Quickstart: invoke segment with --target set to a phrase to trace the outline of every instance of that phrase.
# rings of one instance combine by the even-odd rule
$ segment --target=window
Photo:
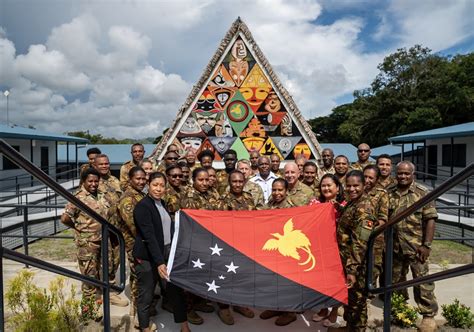
[[[5,156],[3,156],[3,170],[6,170],[19,169],[19,167],[9,159]],[[12,146],[13,148],[19,152],[20,152],[20,146]]]
[[[454,167],[466,167],[466,144],[443,144],[442,147],[442,166],[446,166],[450,167],[451,165],[451,145],[453,148],[453,158],[452,162]]]

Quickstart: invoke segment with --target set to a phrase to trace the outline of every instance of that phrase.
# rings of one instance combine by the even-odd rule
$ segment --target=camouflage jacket
[[[85,240],[95,242],[99,242],[101,239],[101,225],[100,223],[83,212],[72,203],[68,203],[65,208],[65,212],[72,220],[74,224],[75,236],[76,241]],[[107,211],[110,207],[109,203],[105,198],[104,194],[99,191],[96,197],[90,193],[82,186],[74,195],[78,199],[107,220]]]
[[[134,209],[138,202],[145,197],[145,194],[136,190],[133,187],[129,186],[120,198],[120,199],[109,212],[109,222],[111,223],[119,229],[124,237],[127,251],[131,250],[135,241],[136,233],[135,222],[134,224],[133,213]]]
[[[220,170],[216,173],[217,183],[217,191],[222,195],[224,194],[229,184],[228,181],[228,174],[225,169],[224,170]]]
[[[312,198],[316,198],[318,199],[320,195],[319,186],[319,180],[317,179],[315,179],[315,183],[314,181],[311,185],[306,184],[313,192]]]
[[[138,166],[133,162],[135,161],[131,160],[126,162],[121,166],[120,171],[120,186],[122,190],[122,192],[125,192],[129,185],[129,172],[133,167]]]
[[[122,194],[122,191],[120,187],[120,181],[114,176],[109,174],[107,177],[101,177],[99,181],[99,185],[98,190],[103,193],[104,193],[106,198],[110,203],[110,205],[112,205],[117,202]]]
[[[375,192],[372,194],[363,194],[358,200],[349,202],[345,208],[337,224],[337,236],[341,258],[347,274],[358,275],[360,276],[365,274],[365,256],[367,249],[367,242],[372,232],[375,228],[378,220],[387,220],[387,205],[382,202],[387,199],[381,198],[385,195],[381,192]]]
[[[179,187],[177,191],[175,187],[169,186],[168,185],[167,192],[163,198],[163,201],[166,203],[167,209],[173,221],[174,221],[174,215],[180,208],[180,203],[181,197],[184,191],[184,189],[185,188]]]
[[[324,166],[322,167],[318,167],[318,176],[319,180],[326,174],[330,173],[331,174],[335,174],[335,170],[334,166],[332,166],[328,169],[327,170]]]
[[[246,210],[257,210],[253,200],[252,196],[247,192],[243,192],[241,196],[237,198],[233,193],[227,192],[219,201],[218,208],[216,209],[221,210],[235,211]]]
[[[387,189],[397,185],[397,181],[394,177],[390,176],[389,176],[385,179],[379,178],[379,179],[376,185],[384,189],[389,190]]]
[[[257,184],[254,183],[250,181],[247,181],[244,186],[243,190],[249,194],[250,194],[253,199],[254,204],[257,210],[258,209],[262,209],[264,205],[264,197],[262,188]]]
[[[296,206],[288,197],[283,200],[282,202],[278,203],[274,202],[271,196],[268,202],[265,207],[265,209],[279,209],[295,207]]]
[[[346,184],[346,175],[345,175],[342,177],[341,177],[336,174],[335,174],[341,184],[343,188],[343,190],[345,190]]]
[[[309,187],[301,182],[302,181],[298,181],[293,189],[288,189],[288,194],[287,192],[288,197],[295,205],[296,206],[302,206],[307,205],[313,196],[313,190]]]
[[[424,232],[424,227],[426,222],[431,219],[437,219],[438,217],[434,202],[430,202],[430,203],[398,223],[394,227],[395,234],[394,239],[394,250],[397,252],[399,248],[404,254],[416,254],[417,248],[423,244]],[[413,182],[406,192],[400,192],[398,186],[389,189],[389,213],[390,217],[401,212],[407,208],[427,194],[427,190],[423,187],[415,182]]]
[[[218,201],[221,197],[221,196],[217,190],[216,188],[212,187],[208,189],[208,192],[210,196],[211,196],[213,200]],[[192,187],[193,186],[189,187],[192,188]]]
[[[192,189],[188,190],[181,200],[181,209],[190,209],[211,210],[216,210],[219,201],[208,192],[204,193],[199,192],[194,188],[190,188]]]
[[[358,170],[363,171],[364,168],[369,165],[373,165],[374,163],[368,160],[364,163],[360,163],[359,161],[352,163],[351,167],[352,169],[353,170]]]

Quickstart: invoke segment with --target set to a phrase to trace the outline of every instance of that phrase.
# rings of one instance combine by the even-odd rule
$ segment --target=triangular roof
[[[178,140],[180,130],[187,120],[191,117],[193,109],[196,110],[196,105],[199,100],[205,99],[203,93],[209,93],[210,81],[216,79],[216,75],[222,72],[229,77],[230,67],[229,63],[239,61],[230,54],[235,54],[235,45],[238,40],[242,40],[245,46],[245,63],[249,59],[245,76],[251,76],[253,67],[256,67],[253,74],[259,75],[263,74],[271,91],[266,96],[274,92],[282,104],[282,113],[286,112],[291,119],[289,133],[276,132],[275,127],[267,123],[264,139],[258,149],[263,145],[271,150],[277,146],[291,146],[292,150],[279,153],[285,159],[284,153],[288,161],[294,154],[293,149],[299,144],[298,151],[302,149],[307,152],[306,143],[311,151],[311,159],[320,159],[321,153],[321,147],[310,126],[303,117],[292,97],[284,87],[261,50],[258,46],[246,24],[238,17],[232,25],[221,42],[217,50],[189,95],[185,102],[179,110],[176,118],[151,155],[158,159],[162,159],[168,145]],[[248,152],[241,149],[249,149],[249,145],[245,142],[245,148],[241,140],[241,132],[247,130],[249,123],[256,128],[262,128],[263,121],[282,122],[281,115],[278,120],[278,113],[272,114],[273,118],[267,115],[262,118],[257,114],[263,114],[268,112],[258,113],[253,107],[248,118],[240,123],[240,127],[231,121],[233,134],[236,138],[230,138],[226,137],[216,138],[207,137],[202,131],[187,134],[196,141],[208,146],[216,146],[216,139],[221,147],[232,148],[238,150],[239,158],[248,157]],[[247,78],[239,79],[240,83],[235,86],[237,92],[232,95],[227,95],[228,101],[222,100],[222,107],[227,107],[233,102],[238,103],[248,111],[252,106],[244,100],[239,88]],[[229,117],[228,111],[223,109],[224,117]],[[252,132],[253,137],[247,136],[250,140],[259,134]],[[220,151],[216,150],[215,155],[219,158]],[[291,135],[295,130],[298,135]],[[235,111],[240,112],[240,107]]]

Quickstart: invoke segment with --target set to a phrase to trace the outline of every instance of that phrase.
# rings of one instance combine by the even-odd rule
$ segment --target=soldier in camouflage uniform
[[[371,203],[374,208],[375,214],[373,218],[375,221],[375,226],[378,227],[382,225],[388,221],[389,196],[386,190],[378,186],[378,181],[380,172],[376,165],[369,165],[364,168],[365,187],[366,197]],[[375,241],[374,248],[375,267],[373,280],[375,282],[382,272],[383,268],[383,253],[385,246],[384,235],[380,234]]]
[[[296,155],[295,162],[297,164],[299,171],[299,180],[302,181],[303,179],[303,169],[304,165],[307,161],[306,157],[303,155],[301,154],[297,156]]]
[[[351,167],[352,169],[357,170],[363,171],[364,168],[368,165],[373,164],[373,163],[369,161],[369,159],[371,151],[370,146],[365,143],[363,143],[358,146],[357,154],[358,156],[358,161],[352,164]]]
[[[380,171],[380,175],[378,181],[378,186],[384,189],[388,189],[390,187],[396,186],[397,182],[395,178],[391,176],[392,170],[392,160],[389,154],[383,154],[379,156],[378,156],[376,160],[376,164]]]
[[[272,186],[272,193],[271,197],[266,205],[265,209],[278,209],[295,207],[295,205],[287,196],[288,186],[288,182],[282,178],[278,178],[273,181]]]
[[[171,166],[166,170],[167,182],[167,191],[163,199],[165,203],[167,210],[171,217],[172,221],[176,220],[175,219],[175,214],[180,208],[180,201],[184,191],[181,180],[183,176],[182,172],[181,167],[177,166]]]
[[[278,177],[283,178],[284,176],[283,172],[280,170],[280,166],[281,160],[279,155],[275,153],[270,156],[271,165],[270,169],[273,174]]]
[[[264,206],[264,197],[262,189],[259,185],[249,180],[251,173],[251,164],[249,160],[245,159],[242,159],[237,162],[237,170],[243,173],[245,180],[244,189],[243,187],[244,192],[250,194],[253,199],[256,209],[262,209]]]
[[[122,191],[126,190],[129,184],[129,172],[133,167],[138,166],[141,161],[143,160],[145,151],[143,145],[139,143],[134,143],[131,147],[132,160],[126,162],[121,166],[120,173],[120,183]]]
[[[186,163],[178,163],[178,164],[181,168],[183,175],[182,182],[182,186],[186,188],[190,187],[191,185],[191,180],[190,182],[191,175],[191,171],[189,167],[188,167]]]
[[[318,178],[321,179],[325,174],[329,173],[331,174],[335,174],[334,161],[334,153],[332,149],[328,148],[322,150],[321,157],[322,157],[323,167],[319,168],[318,171]]]
[[[313,197],[317,199],[320,195],[319,188],[319,179],[317,176],[318,172],[318,168],[316,164],[313,162],[309,161],[308,160],[303,167],[303,179],[302,183],[307,185],[313,192]]]
[[[234,150],[228,149],[224,154],[224,158],[225,169],[223,170],[219,170],[216,175],[217,179],[217,189],[220,195],[224,194],[228,185],[228,176],[231,171],[235,170],[235,168],[237,160],[237,154]]]
[[[213,152],[209,150],[202,150],[198,155],[198,159],[200,163],[201,167],[206,168],[213,167],[213,162],[215,157],[214,152]]]
[[[207,171],[209,176],[209,181],[208,192],[215,200],[219,200],[221,196],[217,190],[217,174],[216,170],[212,167],[208,167],[204,169],[208,170]]]
[[[157,171],[162,173],[165,174],[168,167],[177,165],[179,158],[179,157],[178,153],[170,151],[171,152],[167,152],[164,156],[163,162],[161,162],[157,169]]]
[[[201,166],[199,162],[196,162],[196,154],[195,150],[191,148],[187,151],[185,156],[186,162],[191,172],[195,169]]]
[[[79,209],[70,202],[65,206],[65,211],[61,217],[61,222],[75,230],[74,234],[74,238],[77,249],[77,256],[79,267],[81,274],[100,280],[101,231],[101,224]],[[83,184],[75,194],[75,197],[106,219],[109,204],[102,193],[98,192],[100,174],[93,168],[88,168],[83,172],[82,177]],[[93,300],[100,296],[100,289],[86,283],[82,283],[82,299],[88,301]]]
[[[136,301],[138,294],[137,281],[135,271],[135,265],[132,253],[136,235],[136,230],[133,215],[134,209],[138,202],[145,197],[143,190],[146,184],[146,173],[139,167],[133,167],[129,172],[130,183],[118,202],[109,210],[109,221],[117,227],[121,232],[125,241],[125,247],[130,267],[130,287],[132,304],[131,309],[131,316],[135,315],[136,311]]]
[[[386,220],[387,214],[386,208],[382,211],[378,211],[371,196],[365,194],[364,187],[365,181],[363,173],[357,170],[348,172],[346,182],[347,187],[346,189],[349,201],[337,224],[337,235],[340,253],[342,262],[345,269],[349,291],[348,294],[349,297],[348,304],[345,308],[344,317],[347,322],[348,331],[365,331],[367,326],[367,293],[365,289],[366,271],[366,265],[365,256],[367,249],[367,241],[381,218]]]
[[[400,222],[394,225],[394,251],[393,274],[393,282],[396,283],[406,280],[406,276],[410,267],[414,279],[429,274],[428,260],[435,229],[435,222],[438,216],[433,202],[430,203]],[[427,190],[414,181],[414,175],[415,167],[410,161],[402,161],[397,166],[397,186],[389,189],[389,195],[390,199],[389,206],[390,216],[396,215],[410,206],[427,194]],[[414,297],[420,312],[424,316],[420,330],[433,332],[436,328],[436,324],[433,317],[435,316],[438,310],[438,306],[436,298],[434,294],[434,282],[414,286]],[[408,298],[407,290],[401,292]]]
[[[89,148],[86,153],[88,158],[88,163],[81,165],[79,169],[79,178],[81,178],[81,176],[86,169],[93,167],[93,164],[96,156],[100,154],[101,154],[101,150],[95,147],[91,148]],[[82,185],[82,180],[80,180],[80,185],[78,186]]]
[[[345,190],[346,175],[349,170],[349,161],[347,157],[343,155],[338,155],[334,160],[335,175],[337,176],[339,181]]]
[[[288,191],[288,196],[291,200],[296,206],[302,206],[307,205],[313,196],[313,190],[298,180],[300,175],[298,166],[295,162],[291,162],[286,164],[284,168],[285,176],[289,186]]]
[[[93,165],[94,168],[99,172],[100,176],[98,191],[104,194],[105,198],[109,203],[110,207],[114,206],[119,200],[122,193],[120,186],[120,181],[110,173],[110,167],[109,158],[104,154],[100,154],[95,157]],[[115,280],[120,261],[119,250],[119,244],[118,240],[114,234],[110,232],[110,244],[108,253],[109,257],[109,280],[111,284],[116,284]],[[117,292],[111,290],[110,298],[111,304],[121,306],[128,306],[128,301],[120,297]]]
[[[243,173],[237,170],[233,170],[229,175],[229,190],[223,195],[219,201],[217,209],[220,210],[232,211],[253,210],[257,210],[251,195],[243,190],[244,186],[245,178]],[[229,325],[234,325],[234,320],[229,304],[218,303],[219,309],[218,315],[224,324]],[[248,318],[254,318],[254,312],[248,308],[234,305],[233,310]]]
[[[254,175],[258,174],[258,160],[260,156],[260,153],[257,151],[255,150],[251,150],[249,154],[249,158],[251,169],[249,178],[254,176]]]

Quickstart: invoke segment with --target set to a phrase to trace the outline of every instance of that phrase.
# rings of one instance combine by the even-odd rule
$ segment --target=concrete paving
[[[193,331],[202,332],[233,331],[260,331],[264,332],[277,330],[286,331],[324,331],[328,330],[319,323],[311,322],[313,312],[308,311],[298,317],[297,321],[286,327],[277,328],[273,323],[274,319],[264,321],[258,318],[260,311],[256,311],[256,318],[249,319],[235,313],[235,326],[226,326],[220,321],[216,313],[200,313],[205,321],[203,325],[191,327]],[[470,274],[437,282],[435,292],[440,306],[440,310],[436,318],[438,322],[442,322],[441,309],[441,304],[450,304],[456,299],[474,309],[474,274]],[[133,325],[129,315],[129,307],[120,307],[112,306],[111,310],[113,331],[134,331]],[[158,307],[159,314],[153,318],[160,330],[168,332],[179,331],[179,326],[173,322],[172,315]],[[18,263],[3,259],[4,286],[5,290],[9,281],[25,266]],[[369,307],[369,318],[372,325],[377,321],[382,321],[383,315],[382,302],[374,299]],[[47,288],[49,283],[56,275],[34,268],[30,268],[35,274],[35,284],[41,287]],[[77,271],[77,264],[73,262],[51,262],[69,269]],[[90,331],[101,330],[101,326],[92,324],[85,330]],[[430,265],[431,274],[440,271],[441,267],[437,265]],[[130,297],[128,284],[125,291],[121,296]],[[69,278],[69,282],[80,286],[79,282]],[[414,305],[412,289],[410,289],[411,298],[410,303]],[[450,268],[455,267],[460,265],[451,265]]]

